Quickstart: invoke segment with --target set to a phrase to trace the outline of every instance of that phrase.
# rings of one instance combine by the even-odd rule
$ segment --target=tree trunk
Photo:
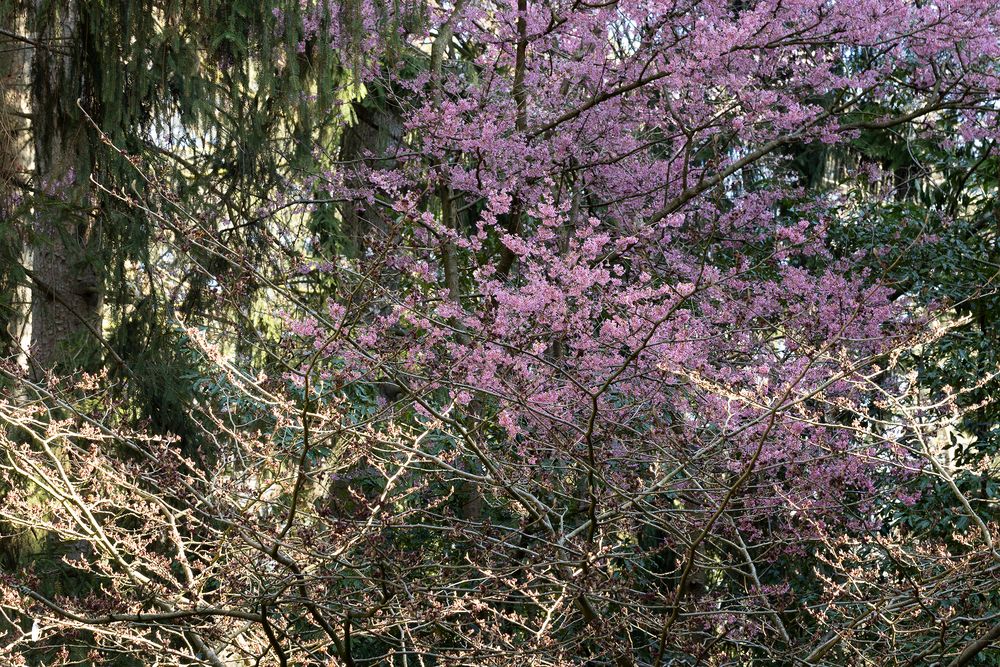
[[[357,102],[352,105],[357,122],[344,129],[341,140],[339,155],[347,174],[358,171],[364,173],[366,166],[378,168],[392,168],[394,153],[402,133],[402,120],[386,94],[382,99]],[[362,255],[380,236],[384,236],[388,226],[380,207],[360,199],[343,203],[341,210],[342,227],[341,234],[348,257]],[[350,187],[364,187],[364,179],[350,177],[346,180]]]
[[[100,334],[102,291],[95,260],[99,233],[92,208],[89,187],[90,165],[86,127],[76,101],[83,97],[83,83],[78,0],[55,3],[44,0],[35,0],[36,46],[32,63],[31,103],[32,107],[36,186],[43,194],[34,212],[32,284],[32,309],[31,362],[36,376],[59,365],[73,366],[78,363],[86,342]]]
[[[28,305],[30,297],[24,283],[24,275],[21,269],[24,265],[25,251],[21,225],[22,198],[33,163],[31,137],[29,130],[30,109],[28,96],[30,55],[32,47],[27,38],[26,14],[18,3],[0,9],[0,22],[13,28],[10,34],[0,37],[0,224],[0,347],[0,358],[15,359],[19,366],[25,367],[26,361],[23,351],[27,346]]]

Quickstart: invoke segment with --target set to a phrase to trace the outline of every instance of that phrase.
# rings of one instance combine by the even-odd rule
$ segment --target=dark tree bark
[[[344,130],[341,138],[339,156],[344,165],[347,175],[367,165],[389,169],[403,128],[399,112],[385,96],[378,96],[378,100],[357,102],[352,105],[357,122]],[[347,254],[354,256],[361,254],[381,235],[387,232],[387,224],[381,207],[370,205],[364,200],[344,202],[341,208],[342,227],[341,232]],[[358,186],[354,179],[348,178],[348,186]]]

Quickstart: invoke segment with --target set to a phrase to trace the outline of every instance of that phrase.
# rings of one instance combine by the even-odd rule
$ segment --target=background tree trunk
[[[100,332],[102,295],[99,273],[94,260],[99,234],[91,204],[89,189],[90,161],[86,127],[76,101],[84,96],[80,33],[80,7],[76,0],[58,3],[37,0],[35,5],[36,47],[32,64],[31,104],[34,118],[33,126],[36,186],[46,195],[34,212],[33,238],[31,350],[33,370],[36,375],[61,363],[78,363],[83,341]]]
[[[10,33],[0,36],[0,220],[2,224],[0,231],[0,358],[15,359],[22,367],[27,363],[23,351],[27,345],[28,308],[30,296],[25,286],[23,270],[25,250],[20,220],[23,209],[22,201],[33,165],[32,146],[30,131],[29,71],[32,46],[27,36],[26,15],[22,4],[14,3],[0,8],[0,24],[11,26]]]
[[[365,165],[391,169],[393,156],[402,133],[402,123],[398,111],[386,94],[376,96],[374,101],[365,100],[352,105],[356,119],[355,123],[344,129],[340,144],[339,156],[348,174],[364,169]],[[344,251],[350,256],[362,255],[379,236],[384,236],[388,227],[381,207],[370,205],[364,200],[344,202],[341,208],[342,229],[340,234],[344,243]],[[359,187],[358,179],[350,178],[346,182],[353,187]]]

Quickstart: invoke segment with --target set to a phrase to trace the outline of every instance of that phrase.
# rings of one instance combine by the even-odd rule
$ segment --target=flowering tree
[[[190,407],[202,448],[180,447],[104,397],[109,380],[88,375],[31,382],[12,367],[21,391],[2,403],[5,501],[0,516],[26,539],[56,540],[84,584],[72,594],[56,591],[30,569],[3,582],[11,659],[29,661],[34,652],[74,662],[73,641],[123,660],[153,655],[164,664],[627,665],[763,663],[972,665],[998,636],[996,507],[968,497],[936,438],[943,424],[959,421],[965,386],[928,395],[907,371],[906,356],[959,326],[944,302],[927,304],[900,286],[898,270],[934,239],[875,244],[862,233],[894,194],[878,164],[850,148],[862,133],[904,133],[982,148],[996,137],[1000,11],[980,0],[570,1],[517,0],[515,4],[460,0],[417,8],[362,2],[317,4],[300,13],[301,52],[323,39],[352,67],[339,99],[379,94],[399,119],[391,138],[347,158],[316,145],[313,168],[260,200],[259,224],[270,261],[261,265],[226,243],[226,222],[182,204],[158,177],[155,159],[133,160],[149,200],[109,191],[149,215],[164,254],[142,272],[141,291],[180,303],[204,256],[239,278],[216,282],[217,313],[245,310],[248,281],[259,295],[243,319],[176,316],[170,323],[198,372],[198,398]],[[938,479],[962,522],[922,539],[900,518],[922,500],[921,480]],[[795,160],[817,145],[855,155],[856,170],[819,186],[799,179]],[[391,59],[351,55],[377,52],[388,23],[401,45]],[[365,229],[349,252],[337,228],[349,217]],[[949,222],[965,211],[926,211]]]

